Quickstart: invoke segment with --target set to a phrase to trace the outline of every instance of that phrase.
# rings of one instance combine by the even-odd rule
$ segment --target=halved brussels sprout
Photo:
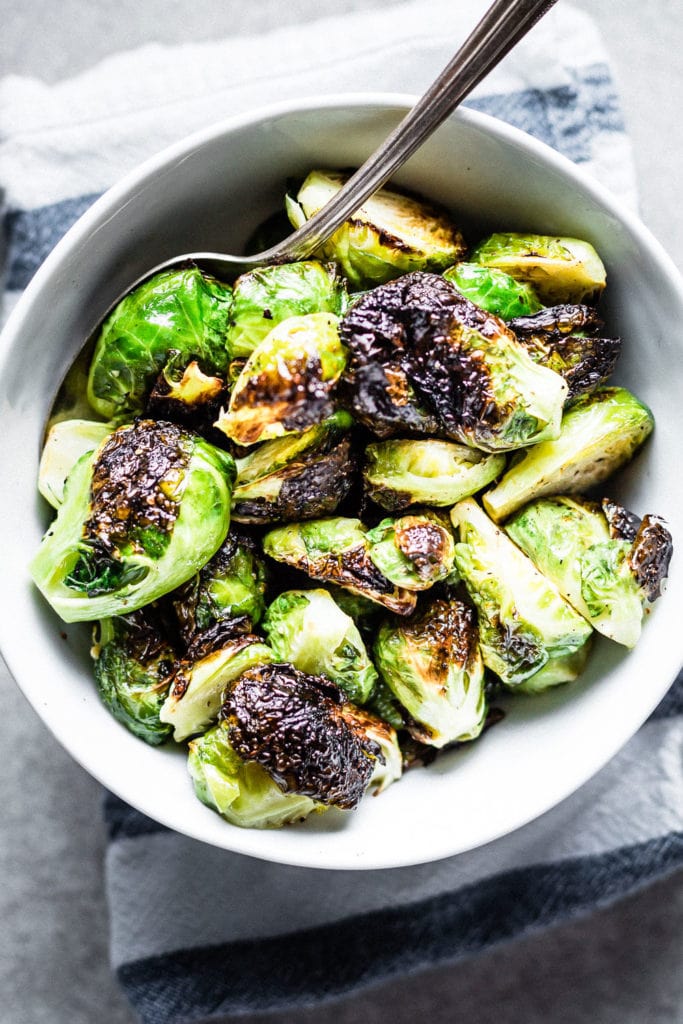
[[[185,656],[177,665],[174,681],[159,713],[160,720],[174,730],[174,739],[178,742],[204,731],[218,716],[226,686],[248,669],[274,661],[273,652],[260,637],[247,633],[236,632],[221,639],[215,648],[204,651],[201,644],[192,645]]]
[[[341,338],[351,353],[346,382],[354,415],[380,437],[405,431],[448,435],[455,440],[488,451],[507,450],[533,444],[545,438],[557,436],[568,387],[559,375],[535,363],[502,321],[474,305],[440,276],[415,272],[371,291],[351,308],[340,323]]]
[[[328,419],[298,434],[291,434],[264,443],[246,457],[237,460],[237,477],[233,493],[233,519],[243,523],[264,524],[313,518],[334,512],[352,487],[355,464],[347,431],[353,421],[347,413],[340,411]]]
[[[229,360],[226,341],[232,302],[232,288],[204,274],[195,265],[184,269],[165,271],[151,278],[122,299],[105,321],[98,336],[88,378],[88,398],[92,407],[106,419],[126,420],[142,413],[147,396],[157,375],[166,361],[170,350],[177,350],[188,363],[195,359],[209,372],[225,371]]]
[[[377,762],[383,758],[379,744],[371,738],[365,724],[339,687],[324,677],[306,674],[287,664],[271,664],[248,670],[228,688],[220,715],[221,721],[228,722],[228,741],[240,758],[260,763],[283,790],[302,794],[322,803],[350,809],[358,804],[371,781]]]
[[[30,567],[34,582],[57,613],[67,622],[99,619],[135,610],[176,588],[201,568],[216,551],[228,532],[234,463],[231,456],[181,428],[170,423],[139,420],[132,426],[121,427],[107,437],[98,450],[82,457],[67,478],[64,500]]]
[[[574,679],[585,663],[592,628],[561,595],[555,586],[538,571],[532,562],[486,515],[472,499],[466,499],[454,507],[451,513],[453,523],[459,530],[460,541],[455,546],[456,566],[478,611],[481,651],[485,664],[508,686],[528,692],[536,692],[556,684]]]
[[[564,496],[535,500],[511,518],[505,530],[542,573],[554,583],[563,595],[597,630],[613,640],[631,649],[640,637],[644,605],[658,596],[661,581],[666,575],[671,554],[671,536],[661,522],[650,516],[642,531],[650,529],[648,562],[652,567],[647,586],[637,571],[638,530],[634,529],[625,538],[622,532],[616,538],[601,504]],[[631,514],[621,509],[620,521],[625,522]],[[615,514],[615,504],[611,503],[611,516]]]
[[[229,333],[229,347],[233,357],[248,357],[277,324],[290,317],[319,312],[327,312],[340,315],[346,306],[346,285],[333,264],[324,265],[314,260],[261,267],[237,277],[233,287],[233,303]]]
[[[560,493],[579,493],[602,482],[628,461],[653,430],[654,420],[651,411],[631,393],[620,387],[604,387],[576,399],[568,408],[563,417],[560,436],[556,439],[545,441],[518,455],[496,486],[484,494],[483,503],[488,513],[497,521],[502,520],[533,498]]]
[[[195,637],[219,623],[246,616],[252,626],[259,622],[265,607],[266,573],[265,562],[255,541],[249,537],[231,529],[217,552],[194,576],[169,596],[177,617],[181,636],[185,644],[190,644]]]
[[[532,286],[518,280],[501,270],[469,262],[459,262],[444,272],[443,277],[450,282],[467,298],[482,309],[505,320],[537,313],[543,308]]]
[[[354,621],[339,608],[330,594],[321,588],[307,591],[287,591],[278,596],[269,607],[263,622],[263,629],[277,660],[290,663],[303,672],[325,675],[339,686],[354,703],[365,703],[377,679],[377,673],[369,657],[363,641]]]
[[[70,419],[57,422],[49,429],[40,460],[38,476],[38,490],[53,508],[57,509],[63,503],[65,482],[72,469],[82,456],[95,450],[112,430],[112,425],[96,421],[77,419]]]
[[[442,270],[461,258],[465,250],[465,244],[461,234],[445,210],[419,198],[388,189],[380,189],[357,210],[320,248],[321,254],[338,263],[353,286],[358,287],[381,283],[413,270]],[[329,170],[314,170],[307,176],[295,199],[287,195],[286,206],[291,223],[298,228],[314,215],[335,195],[348,179],[349,175]]]
[[[535,315],[515,317],[507,324],[535,361],[561,374],[568,384],[568,399],[593,390],[608,379],[614,370],[621,350],[621,340],[597,336],[604,324],[593,307],[577,304],[565,304],[546,308]]]
[[[320,812],[327,809],[324,805],[296,792],[284,792],[265,769],[255,761],[245,761],[236,754],[228,739],[229,727],[226,722],[220,722],[201,736],[189,743],[188,769],[193,780],[196,795],[205,804],[222,815],[229,823],[246,828],[276,828],[290,822],[303,820],[313,811]]]
[[[383,508],[391,512],[401,511],[413,505],[425,504],[430,506],[449,507],[461,499],[472,495],[494,480],[504,469],[506,462],[503,454],[489,454],[452,442],[429,439],[394,439],[368,445],[365,451],[366,463],[364,470],[365,490],[368,497]]]
[[[428,589],[438,581],[446,579],[453,570],[454,558],[454,540],[450,524],[444,516],[428,510],[405,515],[396,519],[386,518],[365,534],[369,542],[368,555],[377,568],[393,583],[408,590],[419,591]]]
[[[415,609],[416,597],[414,593],[395,586],[378,570],[369,557],[369,545],[366,527],[356,518],[330,517],[280,527],[270,530],[263,538],[264,552],[277,561],[284,562],[303,571],[313,579],[336,584],[382,605],[399,614],[408,615]]]
[[[195,359],[188,363],[186,355],[177,351],[171,351],[167,361],[157,377],[145,406],[145,415],[151,418],[177,422],[210,438],[215,420],[228,399],[228,388],[224,377],[204,374]]]
[[[94,674],[99,694],[103,702],[114,717],[135,735],[152,745],[162,744],[169,737],[171,729],[162,719],[160,713],[173,679],[175,668],[175,654],[150,610],[144,609],[126,615],[103,619],[94,627],[92,653],[94,660]]]
[[[346,353],[339,337],[337,317],[329,313],[314,313],[303,316],[291,317],[274,327],[248,358],[235,383],[228,408],[217,420],[216,427],[237,444],[246,446],[294,432],[299,432],[329,417],[333,412],[332,393],[346,365]]]
[[[415,721],[408,726],[413,736],[438,748],[453,742],[474,739],[482,732],[486,717],[486,703],[484,691],[484,667],[478,645],[478,633],[474,611],[460,601],[434,601],[423,613],[404,622],[384,623],[380,629],[374,648],[374,658],[381,677]]]
[[[374,770],[369,782],[367,792],[378,795],[401,777],[403,770],[403,757],[396,731],[390,723],[381,719],[367,708],[354,706],[350,704],[345,706],[344,711],[346,721],[355,723],[371,741],[377,745],[379,752],[376,757]]]
[[[471,254],[471,260],[488,267],[502,270],[519,281],[531,284],[543,304],[592,302],[599,296],[606,284],[605,268],[593,245],[577,238],[510,232],[493,234],[479,244]]]

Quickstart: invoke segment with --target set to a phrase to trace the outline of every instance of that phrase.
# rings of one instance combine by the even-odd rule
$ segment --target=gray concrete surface
[[[109,972],[107,961],[107,914],[102,885],[103,833],[100,816],[101,789],[55,743],[0,667],[3,722],[2,828],[0,843],[0,1024],[132,1024],[134,1019]],[[466,963],[395,983],[333,1007],[280,1016],[251,1017],[251,1024],[333,1024],[406,1024],[422,1017],[436,1024],[450,1024],[463,1014],[470,1024],[676,1024],[683,1021],[683,877],[680,873],[607,910],[478,957]],[[116,6],[95,0],[26,0],[20,5],[0,0],[0,73],[27,73],[52,82],[92,64],[111,52],[153,40],[170,43],[224,36],[236,30],[251,31],[272,20],[282,23],[339,11],[341,0],[251,0],[204,0],[199,7],[179,0],[121,0]],[[680,197],[683,144],[683,8],[677,0],[601,0],[579,0],[602,28],[618,77],[638,168],[643,217],[683,269],[683,207]],[[344,7],[389,6],[395,0],[343,0]]]

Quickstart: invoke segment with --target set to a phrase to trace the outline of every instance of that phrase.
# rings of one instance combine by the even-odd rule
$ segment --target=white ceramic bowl
[[[151,749],[122,728],[101,705],[94,688],[89,657],[89,627],[61,624],[31,585],[27,568],[47,522],[47,510],[35,491],[41,433],[57,385],[90,328],[94,309],[103,309],[133,279],[163,258],[185,251],[214,249],[238,252],[254,226],[279,206],[286,178],[317,166],[357,166],[379,143],[411,103],[408,96],[347,96],[282,105],[215,125],[160,153],[107,192],[72,228],[39,270],[11,317],[0,343],[0,452],[2,564],[0,579],[0,642],[9,667],[28,700],[64,747],[105,786],[154,819],[208,843],[275,861],[326,868],[377,868],[424,862],[471,849],[521,826],[570,794],[611,758],[647,717],[673,681],[681,661],[683,574],[675,558],[667,594],[657,603],[633,653],[599,640],[582,679],[539,697],[514,699],[504,722],[471,747],[444,755],[431,768],[413,771],[378,799],[366,799],[355,813],[332,813],[275,832],[247,831],[229,825],[195,799],[181,751]],[[655,410],[656,435],[608,491],[639,513],[656,512],[668,518],[676,542],[683,538],[683,477],[678,464],[683,363],[679,333],[683,318],[683,284],[667,256],[641,224],[580,170],[534,139],[485,115],[461,111],[444,125],[395,179],[449,206],[463,224],[476,230],[522,229],[579,236],[593,241],[608,267],[605,310],[611,331],[624,337],[624,349],[615,380],[630,387]]]

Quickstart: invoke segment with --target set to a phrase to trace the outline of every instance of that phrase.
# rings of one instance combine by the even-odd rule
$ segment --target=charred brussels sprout
[[[447,519],[435,512],[424,511],[403,516],[397,519],[384,519],[366,535],[370,545],[368,551],[369,557],[379,570],[393,583],[408,590],[419,591],[429,589],[436,582],[446,579],[453,570],[454,558],[454,538]]]
[[[240,827],[264,829],[280,827],[286,823],[303,820],[312,812],[326,810],[325,806],[317,803],[308,797],[294,792],[283,792],[266,770],[254,761],[244,761],[235,752],[228,739],[229,727],[226,722],[221,722],[196,739],[189,743],[188,768],[193,781],[196,795],[205,804],[220,814],[229,822]]]
[[[532,502],[514,516],[506,526],[506,531],[543,574],[554,583],[563,595],[598,631],[629,648],[633,647],[640,636],[644,605],[658,596],[661,581],[666,575],[672,550],[670,533],[656,517],[646,516],[642,524],[633,525],[630,513],[620,509],[619,520],[630,525],[628,529],[614,529],[600,504],[566,496],[557,496]],[[647,561],[651,568],[648,581],[638,572],[639,552],[644,542],[648,545]],[[613,520],[618,507],[609,503],[610,515]]]
[[[577,304],[566,304],[546,308],[535,315],[517,317],[509,321],[508,325],[533,359],[563,376],[568,385],[568,399],[592,391],[607,380],[613,372],[621,350],[621,340],[597,336],[604,324],[593,307]]]
[[[535,363],[502,321],[478,308],[440,276],[416,272],[373,290],[353,305],[340,324],[341,338],[351,353],[346,382],[354,415],[381,438],[400,432],[441,434],[486,451],[509,450],[557,436],[568,387],[559,375]]]
[[[451,506],[458,501],[475,493],[495,479],[505,467],[505,455],[488,454],[456,443],[431,439],[402,440],[389,440],[368,445],[365,452],[366,462],[364,470],[365,490],[368,497],[383,508],[391,512],[401,511],[413,505]]]
[[[344,613],[326,590],[316,589],[307,591],[288,591],[278,596],[268,609],[263,624],[264,631],[277,660],[288,662],[303,672],[321,674],[335,682],[353,702],[362,703],[366,701],[377,679],[377,674],[353,619]]]
[[[585,663],[592,628],[561,595],[552,583],[536,569],[533,563],[486,515],[472,499],[466,499],[455,506],[451,513],[453,524],[458,528],[460,539],[455,548],[456,565],[478,612],[481,650],[485,664],[508,686],[527,692],[537,692],[550,686],[576,678]]]
[[[271,664],[247,671],[228,689],[220,718],[228,724],[228,740],[235,751],[244,761],[255,761],[264,767],[284,791],[302,794],[322,803],[350,809],[358,804],[369,784],[377,762],[382,756],[379,744],[373,740],[340,688],[324,677],[304,674],[287,664]]]
[[[654,420],[649,409],[626,389],[606,386],[575,400],[565,412],[559,438],[546,441],[519,455],[496,486],[483,495],[485,510],[499,522],[533,498],[560,493],[579,493],[602,482],[628,461],[653,430]]]
[[[228,410],[219,417],[215,425],[237,444],[246,446],[294,432],[299,432],[329,417],[333,412],[332,394],[346,364],[346,354],[339,337],[336,316],[328,313],[317,313],[287,319],[273,329],[251,354],[239,375],[233,389]]]
[[[216,553],[204,567],[170,596],[177,618],[182,638],[187,645],[198,635],[219,623],[246,616],[253,626],[259,622],[265,607],[266,572],[264,560],[255,541],[247,536],[231,530]]]
[[[248,669],[274,661],[273,653],[260,637],[247,633],[239,633],[239,625],[231,635],[224,635],[214,644],[211,638],[200,637],[189,648],[183,659],[178,662],[172,685],[160,712],[160,719],[174,730],[174,740],[180,741],[204,731],[216,718],[220,709],[225,687]]]
[[[98,336],[88,378],[88,398],[93,408],[106,419],[126,420],[142,412],[148,394],[157,375],[165,363],[170,350],[178,351],[188,364],[195,358],[209,372],[226,370],[228,362],[226,340],[232,303],[232,288],[204,274],[196,266],[180,270],[165,271],[145,282],[124,298],[106,319]]]
[[[498,233],[490,236],[479,244],[470,256],[472,260],[487,267],[502,270],[519,281],[531,284],[543,304],[591,302],[598,298],[606,283],[605,267],[593,246],[587,242],[576,238],[517,233]]]
[[[153,745],[162,744],[171,733],[170,727],[161,720],[160,713],[171,684],[175,667],[175,653],[165,638],[152,613],[146,609],[126,615],[103,619],[95,626],[93,640],[94,674],[100,698],[117,720],[138,737]]]
[[[482,309],[507,321],[515,317],[525,316],[539,312],[543,308],[532,286],[518,280],[501,270],[475,263],[461,262],[445,271],[444,278],[453,284],[463,295]]]
[[[351,488],[355,466],[348,431],[352,421],[348,413],[340,412],[303,432],[264,442],[259,448],[237,462],[237,477],[233,493],[233,519],[243,523],[264,524],[313,518],[334,512]]]
[[[221,545],[229,526],[231,485],[234,474],[233,458],[198,437],[170,423],[141,420],[113,432],[94,453],[83,455],[67,478],[64,500],[31,565],[33,580],[57,613],[67,622],[103,618],[135,610],[176,588],[199,570]]]
[[[49,430],[40,460],[38,479],[38,490],[53,508],[58,509],[64,498],[64,488],[68,475],[82,456],[97,449],[106,436],[111,433],[111,425],[100,422],[80,419],[71,419],[55,423]]]
[[[264,552],[277,561],[283,562],[303,571],[313,579],[336,584],[382,605],[399,614],[410,614],[415,608],[416,598],[414,593],[395,586],[379,571],[370,558],[366,527],[356,518],[330,517],[276,528],[268,532],[263,539]]]
[[[316,261],[304,261],[296,263],[264,267],[245,273],[235,281],[233,292],[234,299],[229,334],[229,345],[232,356],[237,358],[248,357],[277,324],[288,318],[317,312],[342,313],[346,304],[346,284],[333,265],[324,265]]]
[[[320,247],[322,255],[337,262],[354,288],[385,282],[411,270],[443,270],[461,257],[465,249],[463,238],[446,211],[419,198],[387,189],[380,189]],[[349,176],[338,172],[315,170],[308,175],[295,198],[287,196],[287,210],[291,223],[298,228],[320,210],[345,183]]]
[[[422,614],[403,623],[383,623],[374,648],[375,661],[383,679],[414,720],[409,727],[415,737],[436,747],[442,747],[452,742],[477,738],[482,730],[486,719],[486,703],[484,691],[484,667],[478,646],[478,634],[474,611],[458,601],[435,601]]]

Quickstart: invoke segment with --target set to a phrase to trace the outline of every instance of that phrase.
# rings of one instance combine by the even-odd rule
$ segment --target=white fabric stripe
[[[413,0],[390,10],[361,11],[307,25],[279,29],[270,34],[168,48],[153,45],[115,56],[83,74],[51,87],[34,79],[11,76],[0,82],[0,177],[10,206],[27,209],[105,188],[146,157],[209,122],[280,98],[366,89],[420,92],[447,60],[483,10],[480,0]],[[474,95],[511,92],[531,87],[545,89],[569,83],[569,68],[605,61],[605,54],[592,22],[586,15],[565,4],[557,6],[487,80]],[[604,166],[596,151],[595,169],[608,186],[633,193],[633,185],[625,180],[621,160]],[[334,41],[329,47],[320,46],[320,39]],[[415,25],[423,26],[422,34],[416,37]],[[608,180],[617,168],[618,180]],[[550,63],[548,53],[558,57]]]
[[[679,828],[683,815],[683,774],[681,762],[683,720],[676,718],[647,724],[612,761],[577,793],[537,820],[510,835],[475,851],[439,862],[403,869],[359,873],[314,871],[259,861],[205,846],[180,835],[162,832],[114,842],[108,850],[108,893],[111,910],[113,966],[184,948],[276,935],[329,923],[352,915],[424,899],[470,885],[504,871],[604,853],[661,836]]]

